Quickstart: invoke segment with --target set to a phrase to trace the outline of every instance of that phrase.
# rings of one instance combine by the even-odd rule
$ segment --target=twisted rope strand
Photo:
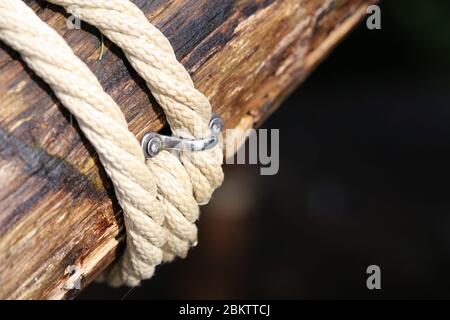
[[[211,134],[208,125],[211,116],[211,106],[207,98],[194,87],[191,77],[177,60],[171,45],[165,36],[149,22],[141,10],[128,0],[47,0],[52,3],[64,6],[71,14],[96,27],[107,37],[122,49],[133,67],[144,80],[165,113],[174,135],[186,138],[203,138]],[[185,257],[191,244],[196,243],[197,230],[194,224],[199,214],[198,206],[208,202],[214,190],[222,183],[223,175],[221,167],[223,155],[222,146],[222,138],[219,145],[212,150],[196,153],[183,152],[177,155],[164,152],[146,162],[156,180],[158,197],[165,208],[166,226],[168,233],[168,241],[164,248],[164,260],[170,260],[177,256]]]
[[[19,52],[30,67],[51,86],[58,98],[76,117],[84,133],[94,146],[113,183],[118,200],[124,211],[125,225],[127,232],[127,246],[124,254],[102,277],[111,284],[136,286],[143,279],[151,277],[157,264],[177,257],[185,257],[191,245],[197,243],[197,230],[195,223],[199,215],[198,205],[208,203],[212,193],[222,182],[222,141],[212,150],[195,153],[184,152],[176,153],[162,152],[144,164],[143,154],[134,136],[129,131],[121,110],[103,90],[97,80],[84,63],[74,56],[73,52],[56,32],[41,21],[21,0],[1,0],[0,5],[0,39]],[[160,31],[150,24],[140,9],[127,0],[48,0],[53,3],[65,6],[71,13],[98,28],[124,51],[131,64],[144,79],[156,99],[163,109],[174,134],[184,138],[203,138],[210,134],[208,123],[211,117],[211,107],[206,97],[195,89],[189,74],[177,60],[169,42]]]
[[[59,99],[76,118],[83,132],[95,148],[106,171],[111,178],[119,203],[123,209],[128,232],[127,247],[121,266],[110,280],[112,284],[120,284],[137,285],[141,279],[151,277],[154,271],[154,267],[162,261],[163,255],[162,249],[167,241],[166,231],[163,226],[165,219],[164,208],[161,202],[157,200],[157,190],[156,181],[150,168],[145,165],[145,160],[138,141],[128,129],[126,121],[119,107],[103,90],[97,79],[83,62],[78,59],[63,39],[51,28],[41,21],[29,7],[19,0],[1,0],[0,5],[0,40],[19,52],[24,60],[42,79],[48,83]]]

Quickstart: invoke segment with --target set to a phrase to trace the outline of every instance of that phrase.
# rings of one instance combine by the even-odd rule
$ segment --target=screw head
[[[211,118],[209,126],[213,134],[216,134],[223,130],[224,126],[224,124],[220,117],[216,114],[213,114],[212,118]]]
[[[160,137],[155,133],[149,133],[144,136],[144,137],[142,141],[142,148],[147,159],[155,156],[162,150],[162,141]]]
[[[149,141],[147,149],[148,149],[148,153],[153,156],[157,154],[161,149],[161,140],[155,137]]]

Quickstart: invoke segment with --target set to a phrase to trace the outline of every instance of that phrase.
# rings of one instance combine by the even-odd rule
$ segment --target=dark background
[[[449,196],[450,160],[450,1],[418,1],[396,0],[382,2],[382,30],[369,31],[363,22],[263,126],[280,129],[280,172],[274,176],[260,176],[258,166],[226,166],[226,181],[211,203],[203,209],[199,224],[200,242],[187,259],[159,267],[154,278],[131,290],[127,288],[113,289],[95,283],[80,295],[81,300],[103,298],[124,299],[307,298],[450,298],[450,200]],[[381,266],[381,290],[369,291],[366,287],[366,267],[372,264]]]

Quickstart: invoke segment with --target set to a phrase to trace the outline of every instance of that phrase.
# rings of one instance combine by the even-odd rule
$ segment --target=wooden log
[[[121,210],[115,199],[111,184],[89,142],[84,138],[72,116],[62,107],[46,84],[28,69],[18,54],[4,45],[0,44],[0,187],[0,298],[52,298],[57,299],[73,297],[77,291],[67,289],[67,281],[71,280],[70,266],[80,267],[82,277],[81,286],[85,287],[120,254],[124,231],[122,227]],[[150,21],[160,28],[172,43],[178,57],[190,72],[197,87],[208,96],[216,112],[220,113],[229,128],[239,126],[247,128],[261,123],[281,102],[314,68],[365,14],[368,5],[377,1],[371,0],[215,0],[193,0],[149,1],[134,1],[146,14]],[[164,117],[141,78],[133,71],[120,50],[105,39],[105,52],[100,60],[101,38],[99,31],[83,23],[82,30],[68,30],[66,23],[67,15],[61,8],[42,2],[26,1],[43,20],[59,32],[82,60],[86,62],[99,79],[105,89],[121,107],[132,131],[140,139],[145,132],[160,130],[165,124]]]

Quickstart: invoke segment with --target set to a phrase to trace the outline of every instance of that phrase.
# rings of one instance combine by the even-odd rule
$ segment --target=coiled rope
[[[113,182],[116,195],[123,210],[127,237],[127,246],[124,254],[102,277],[113,286],[124,285],[134,286],[153,275],[155,266],[176,256],[185,257],[191,245],[197,242],[197,230],[195,223],[199,215],[199,205],[207,203],[212,193],[222,182],[222,143],[210,150],[196,153],[183,152],[173,153],[162,151],[157,156],[146,161],[136,138],[128,129],[127,124],[119,107],[103,90],[96,78],[84,63],[77,58],[71,49],[57,33],[43,22],[20,0],[1,0],[0,5],[0,39],[19,52],[28,66],[50,85],[59,99],[77,119],[81,129],[95,148],[105,169]],[[127,0],[51,0],[50,2],[66,6],[71,13],[95,26],[123,50],[132,65],[144,79],[163,110],[174,135],[186,138],[202,138],[211,134],[208,125],[211,116],[211,107],[206,97],[196,90],[189,75],[181,64],[177,61],[171,45],[161,32],[150,24],[140,9]]]

